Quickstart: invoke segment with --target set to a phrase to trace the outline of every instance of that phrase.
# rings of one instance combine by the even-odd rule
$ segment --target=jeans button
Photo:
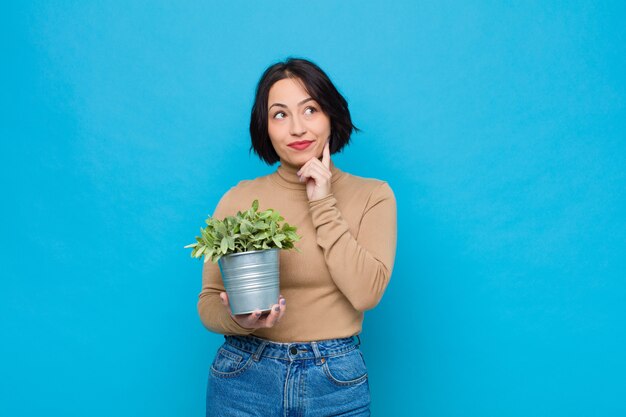
[[[290,352],[292,355],[296,355],[298,352],[297,348],[296,347],[292,347],[290,348]]]

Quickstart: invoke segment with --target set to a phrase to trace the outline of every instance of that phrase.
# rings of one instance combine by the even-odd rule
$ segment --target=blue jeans
[[[225,341],[218,350],[210,369],[207,390],[206,416],[232,417],[251,416],[274,417],[370,416],[370,392],[366,365],[358,344],[351,338],[325,340],[302,343],[277,343],[250,335],[246,336],[225,336]]]

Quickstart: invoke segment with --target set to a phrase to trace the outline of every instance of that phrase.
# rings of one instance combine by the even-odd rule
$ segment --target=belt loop
[[[358,334],[354,335],[356,336],[358,340],[358,344],[357,342],[356,347],[359,347],[361,344],[361,340],[359,335]]]
[[[319,366],[320,365],[322,365],[325,361],[325,359],[321,357],[321,354],[318,345],[319,344],[315,341],[311,341],[311,346],[315,356],[315,364]]]
[[[268,343],[268,341],[262,341],[256,351],[253,356],[253,358],[257,363],[260,359],[260,357],[264,349]]]

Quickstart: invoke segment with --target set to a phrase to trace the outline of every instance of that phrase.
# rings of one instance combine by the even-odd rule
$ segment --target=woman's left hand
[[[331,193],[331,182],[332,174],[330,170],[330,149],[329,140],[327,140],[323,150],[321,162],[316,156],[312,158],[303,165],[297,173],[300,177],[300,181],[306,181],[306,190],[309,201],[323,198]]]

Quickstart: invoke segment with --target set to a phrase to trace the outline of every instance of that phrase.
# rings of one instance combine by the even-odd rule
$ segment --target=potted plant
[[[200,229],[201,235],[196,237],[196,242],[183,248],[192,248],[191,257],[196,258],[204,257],[204,263],[210,259],[213,263],[218,263],[225,288],[229,298],[232,314],[247,314],[256,310],[269,311],[280,295],[279,270],[279,250],[283,249],[301,251],[293,245],[302,238],[296,233],[297,228],[286,223],[279,225],[285,219],[273,209],[258,212],[259,200],[254,200],[250,209],[243,212],[239,211],[235,216],[227,216],[223,221],[209,216],[205,221],[207,226]]]

